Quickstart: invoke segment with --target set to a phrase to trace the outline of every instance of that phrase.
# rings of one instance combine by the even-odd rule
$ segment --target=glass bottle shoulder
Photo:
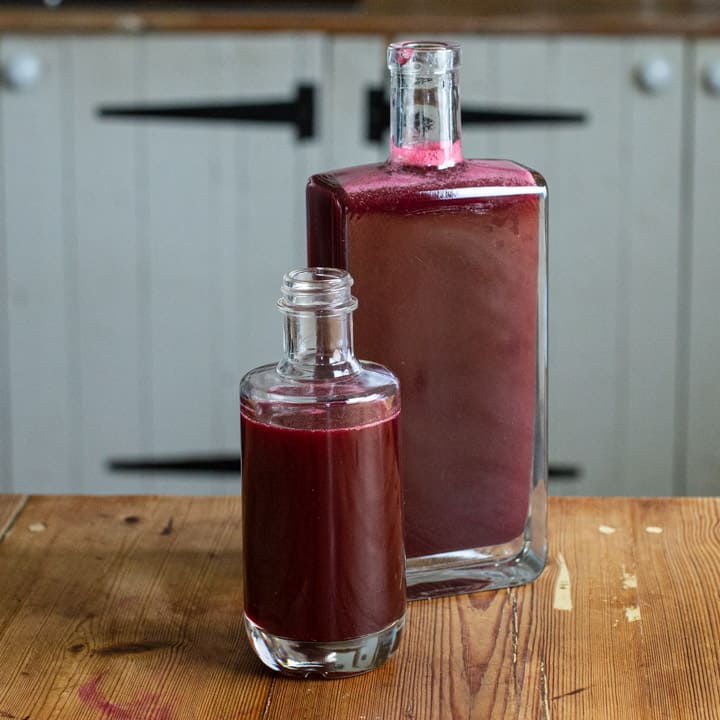
[[[247,373],[243,378],[240,385],[241,410],[245,415],[259,422],[290,427],[316,428],[361,426],[388,419],[400,411],[399,383],[393,373],[383,366],[369,362],[360,362],[360,372],[336,378],[323,379],[286,377],[279,373],[275,364],[261,366]]]
[[[524,195],[544,197],[547,192],[545,179],[536,171],[509,160],[482,160],[470,159],[444,169],[386,163],[362,165],[315,175],[309,180],[309,192],[329,193],[350,210],[360,210],[370,207],[391,207],[395,209],[410,208],[416,201],[475,201],[482,198],[509,197]]]

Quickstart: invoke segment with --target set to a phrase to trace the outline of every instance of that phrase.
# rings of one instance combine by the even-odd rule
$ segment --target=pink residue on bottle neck
[[[421,166],[429,166],[441,168],[451,167],[464,161],[460,139],[453,142],[431,142],[415,145],[398,146],[392,142],[389,161],[392,164],[399,164]]]

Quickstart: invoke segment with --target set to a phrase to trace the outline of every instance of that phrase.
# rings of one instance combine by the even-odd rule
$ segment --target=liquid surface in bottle
[[[266,631],[282,637],[312,641],[338,641],[376,632],[402,617],[405,607],[405,574],[398,455],[398,414],[378,422],[358,427],[323,430],[310,430],[259,423],[243,413],[241,419],[243,458],[243,506],[247,616]]]
[[[399,377],[403,398],[402,449],[406,552],[411,557],[503,544],[521,536],[528,518],[536,411],[536,374],[540,200],[545,191],[529,170],[508,161],[468,161],[446,169],[392,168],[387,164],[354,168],[312,178],[308,188],[308,261],[346,268],[353,274],[359,306],[354,319],[357,356],[385,364]]]

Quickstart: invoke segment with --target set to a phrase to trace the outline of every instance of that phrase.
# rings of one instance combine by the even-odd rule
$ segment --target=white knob
[[[702,72],[705,89],[710,93],[714,95],[720,95],[720,61],[716,61],[707,65]]]
[[[42,67],[40,60],[37,56],[27,53],[21,53],[10,57],[3,63],[2,72],[3,79],[6,85],[13,89],[20,90],[28,89],[34,86],[41,77]]]
[[[652,94],[658,94],[663,92],[669,88],[672,82],[673,76],[673,70],[669,61],[663,58],[658,57],[647,60],[636,68],[635,75],[636,80],[640,87],[645,91]]]

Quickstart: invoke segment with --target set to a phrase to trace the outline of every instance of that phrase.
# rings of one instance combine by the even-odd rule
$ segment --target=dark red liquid
[[[528,171],[513,163],[470,161],[443,171],[416,169],[390,172],[387,165],[366,166],[313,177],[308,187],[308,264],[348,268],[355,281],[353,291],[360,303],[354,316],[356,354],[389,367],[399,378],[403,395],[402,445],[406,552],[411,557],[506,543],[522,535],[529,509],[536,407],[536,378],[540,204],[536,178]]]
[[[402,617],[405,607],[405,574],[398,451],[397,415],[383,421],[355,428],[326,430],[296,429],[258,423],[243,414],[241,418],[242,443],[245,576],[245,610],[251,620],[272,634],[304,641],[336,641],[362,636],[379,630]]]

